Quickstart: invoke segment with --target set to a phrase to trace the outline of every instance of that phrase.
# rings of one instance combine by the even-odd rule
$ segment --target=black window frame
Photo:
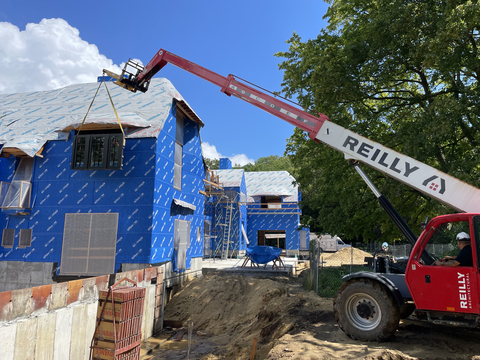
[[[109,133],[104,132],[100,133],[76,134],[73,139],[72,149],[71,170],[88,170],[92,171],[99,170],[122,170],[123,160],[123,147],[124,141],[122,132],[117,132]],[[102,161],[102,166],[91,166],[92,154],[92,138],[97,137],[103,138],[104,143],[108,145],[103,147],[102,156],[102,160],[106,158],[106,161]],[[110,165],[111,157],[111,150],[114,137],[119,137],[118,142],[118,159],[117,165]],[[77,144],[77,139],[84,138],[85,140],[85,149],[83,156],[82,166],[76,166],[76,160],[77,156],[81,150]]]

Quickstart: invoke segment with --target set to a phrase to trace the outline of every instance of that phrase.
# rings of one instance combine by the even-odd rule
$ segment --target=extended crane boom
[[[423,163],[395,151],[344,128],[330,121],[326,115],[322,114],[316,117],[300,109],[239,81],[231,75],[225,77],[167,51],[160,49],[145,67],[130,61],[126,64],[122,74],[118,75],[105,71],[109,75],[117,79],[116,84],[134,92],[138,91],[146,92],[152,77],[168,63],[172,64],[204,79],[220,87],[222,92],[230,96],[234,96],[246,101],[308,132],[310,138],[323,143],[343,153],[346,159],[354,163],[361,162],[461,212],[478,212],[480,207],[480,189],[476,188]],[[127,71],[129,67],[134,69],[135,73]],[[357,166],[357,171],[361,171]],[[381,195],[376,193],[377,197]]]

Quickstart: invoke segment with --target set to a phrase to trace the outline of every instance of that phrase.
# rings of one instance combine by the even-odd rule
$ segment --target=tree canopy
[[[260,157],[254,164],[250,163],[243,166],[236,164],[231,168],[236,169],[242,169],[249,172],[260,171],[287,171],[292,174],[293,170],[292,165],[289,158],[285,156],[272,155],[267,157]],[[219,159],[214,159],[204,158],[205,162],[208,168],[212,170],[216,170],[219,169]]]
[[[304,41],[295,33],[287,42],[290,50],[275,54],[283,60],[278,67],[284,71],[283,92],[290,98],[296,97],[300,104],[314,114],[320,112],[325,114],[334,122],[399,152],[405,154],[475,186],[480,186],[478,145],[480,140],[479,106],[480,94],[478,79],[480,75],[479,35],[480,25],[480,5],[477,1],[399,0],[332,0],[325,16],[329,25],[314,39]],[[297,129],[287,142],[286,154],[291,159],[294,169],[293,175],[300,184],[303,194],[302,204],[305,223],[311,225],[312,229],[342,234],[350,238],[359,237],[369,240],[385,237],[391,240],[401,236],[393,223],[378,205],[374,196],[340,153],[309,140],[303,131]],[[400,183],[364,166],[364,170],[380,190],[394,205],[415,232],[419,232],[418,224],[426,217],[452,212],[453,210]]]

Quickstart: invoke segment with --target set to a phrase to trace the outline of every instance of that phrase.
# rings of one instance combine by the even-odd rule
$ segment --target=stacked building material
[[[108,290],[104,290],[99,293],[99,303],[97,313],[97,325],[92,342],[92,359],[113,360],[138,360],[140,355],[140,346],[142,334],[142,320],[145,297],[145,288],[131,287],[122,287],[112,288]]]

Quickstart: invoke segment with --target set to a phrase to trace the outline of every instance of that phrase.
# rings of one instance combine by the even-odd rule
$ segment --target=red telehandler
[[[382,206],[412,246],[410,256],[406,259],[398,259],[386,253],[374,257],[374,272],[358,272],[345,276],[334,300],[335,317],[341,329],[352,338],[367,341],[388,340],[395,332],[401,319],[415,313],[417,318],[440,324],[459,326],[478,327],[480,317],[479,295],[480,285],[479,263],[480,251],[480,190],[425,164],[390,149],[331,122],[326,115],[314,116],[238,80],[231,75],[225,77],[167,51],[160,49],[145,67],[129,59],[120,75],[104,71],[116,79],[116,84],[133,92],[146,92],[152,77],[168,63],[172,64],[219,86],[224,94],[240,98],[306,131],[314,141],[321,142],[343,153],[346,160],[350,162],[372,191]],[[455,209],[460,213],[435,217],[431,221],[425,220],[422,233],[417,237],[401,217],[360,168],[361,162]],[[447,252],[452,252],[456,234],[464,232],[470,235],[473,260],[473,266],[436,266],[434,262]]]

